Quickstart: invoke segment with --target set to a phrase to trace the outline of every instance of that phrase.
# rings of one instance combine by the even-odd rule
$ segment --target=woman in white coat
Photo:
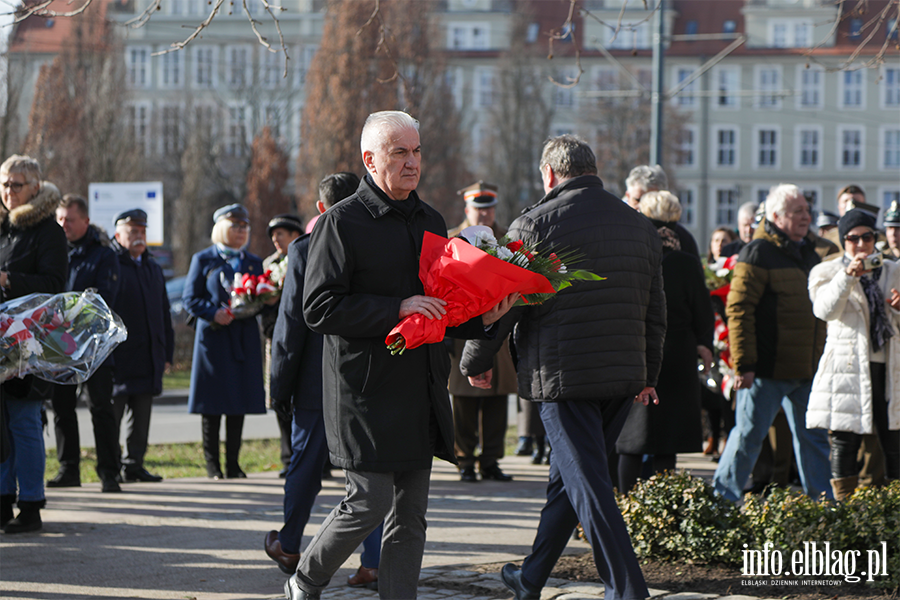
[[[887,479],[900,479],[900,290],[900,264],[889,261],[877,268],[867,270],[864,259],[875,252],[875,215],[855,208],[841,218],[838,227],[844,250],[843,258],[821,263],[812,269],[809,279],[809,291],[816,317],[827,322],[826,346],[813,382],[807,413],[807,428],[828,428],[831,442],[831,482],[835,498],[840,500],[850,495],[857,486],[858,476],[857,454],[863,434],[877,432],[885,457]]]

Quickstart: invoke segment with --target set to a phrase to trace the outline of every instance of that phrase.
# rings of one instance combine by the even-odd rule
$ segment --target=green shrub
[[[729,563],[741,558],[741,545],[750,541],[745,530],[738,525],[739,515],[734,504],[714,494],[712,486],[704,480],[685,473],[671,473],[667,472],[639,482],[629,495],[619,496],[618,501],[638,557],[685,560],[695,562]]]
[[[797,542],[817,540],[837,542],[831,534],[843,511],[832,501],[816,501],[804,494],[776,487],[764,499],[755,495],[748,495],[741,510],[743,524],[754,539],[752,544],[760,548],[765,541],[771,542],[774,548],[787,553],[797,549]]]

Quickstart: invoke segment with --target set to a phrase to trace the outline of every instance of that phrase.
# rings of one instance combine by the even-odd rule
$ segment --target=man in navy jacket
[[[105,232],[90,223],[86,199],[76,195],[66,193],[57,209],[57,221],[63,229],[69,244],[69,266],[65,291],[82,291],[94,287],[109,307],[114,307],[119,286],[119,263]],[[118,456],[119,452],[112,397],[112,356],[84,384],[88,391],[97,455],[97,472],[101,480],[103,492],[121,492],[117,481],[119,469]],[[76,411],[77,385],[57,385],[52,402],[58,458],[61,466],[58,474],[46,483],[48,487],[80,487],[80,443]]]

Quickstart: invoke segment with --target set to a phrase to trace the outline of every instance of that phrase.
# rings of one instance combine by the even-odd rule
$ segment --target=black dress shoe
[[[121,493],[122,490],[119,484],[113,477],[109,479],[104,479],[102,482],[102,487],[101,489],[102,493]]]
[[[125,482],[159,482],[163,480],[163,477],[151,473],[141,466],[141,468],[123,469],[122,476],[122,480]]]
[[[320,600],[320,593],[316,592],[306,592],[300,588],[297,581],[298,577],[296,573],[285,583],[284,589],[286,600]]]
[[[266,535],[264,543],[264,548],[267,555],[278,564],[279,569],[284,573],[290,575],[296,572],[297,565],[300,559],[300,554],[291,554],[283,551],[280,543],[278,531],[273,530]]]
[[[529,436],[520,436],[518,439],[518,445],[515,452],[516,456],[528,456],[532,454],[533,448],[533,438]]]
[[[467,482],[477,482],[478,480],[475,470],[473,466],[469,466],[462,469],[460,473],[460,481]]]
[[[247,477],[246,473],[238,466],[234,466],[226,469],[226,479],[238,479]]]
[[[47,481],[46,486],[52,488],[75,487],[81,487],[80,475],[77,471],[71,470],[65,471],[61,470],[55,477]]]
[[[541,595],[540,590],[534,590],[522,579],[521,570],[514,565],[510,563],[503,566],[501,573],[501,578],[506,587],[514,593],[514,600],[539,600]]]
[[[288,467],[286,467],[279,471],[278,476],[281,479],[285,479],[288,471]]]
[[[481,470],[481,474],[482,480],[508,481],[512,481],[513,477],[504,473],[497,464],[495,464]]]

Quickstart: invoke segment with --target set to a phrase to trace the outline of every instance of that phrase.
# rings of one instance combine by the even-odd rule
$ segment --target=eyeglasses
[[[12,190],[12,191],[17,193],[21,191],[22,189],[28,183],[14,182],[6,181],[1,184],[3,188]]]
[[[233,221],[229,228],[239,231],[245,231],[249,229],[249,224],[245,223],[235,223]]]
[[[858,244],[862,239],[862,242],[867,243],[872,242],[875,238],[875,234],[871,232],[868,232],[861,235],[857,235],[849,234],[845,236],[845,240],[855,244]]]

